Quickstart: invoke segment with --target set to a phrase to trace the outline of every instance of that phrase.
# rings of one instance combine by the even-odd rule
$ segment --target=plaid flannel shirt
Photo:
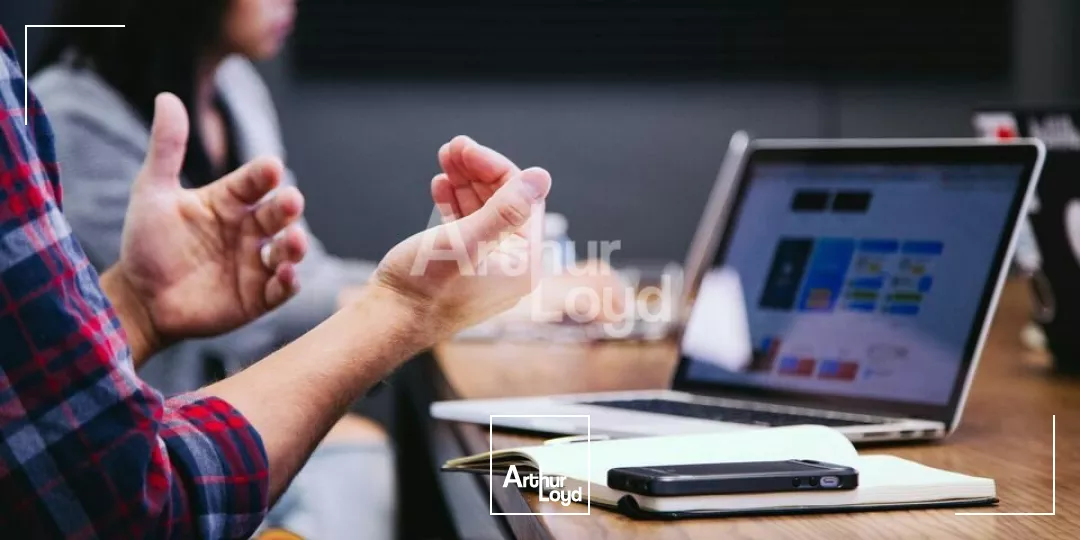
[[[99,285],[99,277],[74,238],[61,210],[61,191],[50,126],[34,95],[23,104],[24,80],[6,34],[0,29],[0,290],[0,538],[191,538],[228,538],[249,536],[263,519],[268,501],[268,462],[259,435],[238,411],[220,399],[190,395],[167,400],[136,376],[125,335],[118,318]]]

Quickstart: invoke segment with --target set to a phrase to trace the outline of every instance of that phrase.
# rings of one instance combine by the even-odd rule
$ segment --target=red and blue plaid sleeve
[[[25,83],[6,35],[0,28],[0,68],[0,537],[9,538],[239,538],[249,536],[262,520],[268,500],[268,462],[259,435],[240,413],[222,400],[191,395],[168,400],[137,378],[119,319],[99,285],[99,277],[80,248],[60,210],[61,194],[50,126],[34,96],[22,103]]]

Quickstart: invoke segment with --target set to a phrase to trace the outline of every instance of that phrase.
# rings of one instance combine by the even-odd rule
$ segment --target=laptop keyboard
[[[806,424],[812,424],[837,427],[884,423],[870,419],[859,420],[812,415],[808,415],[714,405],[659,399],[637,399],[633,400],[605,401],[586,402],[582,404],[622,409],[734,423],[767,426],[784,426]]]

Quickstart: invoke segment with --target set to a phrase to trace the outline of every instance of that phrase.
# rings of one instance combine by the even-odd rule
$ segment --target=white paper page
[[[887,455],[860,456],[853,465],[860,473],[858,490],[863,492],[860,503],[886,502],[898,497],[916,500],[947,498],[982,497],[995,497],[995,485],[992,479],[971,476],[926,466],[909,460]]]

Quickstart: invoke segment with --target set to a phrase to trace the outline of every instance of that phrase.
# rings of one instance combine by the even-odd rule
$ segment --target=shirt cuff
[[[186,496],[187,508],[174,508],[173,519],[190,523],[200,538],[248,538],[265,518],[269,497],[269,469],[268,458],[260,435],[239,411],[220,398],[185,394],[167,400],[161,435]]]

